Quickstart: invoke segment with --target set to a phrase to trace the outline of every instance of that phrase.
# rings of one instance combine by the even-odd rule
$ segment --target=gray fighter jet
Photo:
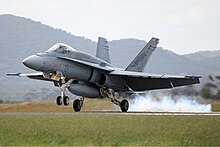
[[[200,76],[177,76],[158,74],[142,73],[152,53],[156,49],[159,39],[153,37],[146,45],[129,65],[126,69],[115,68],[111,63],[109,53],[109,49],[107,41],[105,38],[99,37],[97,46],[96,57],[79,51],[63,43],[57,43],[45,52],[35,54],[28,57],[23,60],[23,64],[29,68],[39,71],[31,74],[23,74],[19,73],[13,74],[7,74],[10,76],[18,76],[22,77],[25,76],[32,79],[51,81],[55,86],[59,87],[61,91],[61,95],[57,97],[56,102],[59,107],[63,103],[66,107],[69,103],[69,97],[64,94],[67,88],[72,94],[82,97],[78,99],[73,100],[73,108],[76,112],[80,111],[84,101],[84,97],[89,98],[110,98],[113,103],[120,106],[121,112],[127,112],[129,107],[128,101],[124,98],[121,102],[119,98],[128,97],[136,92],[140,92],[157,89],[163,89],[199,83]]]

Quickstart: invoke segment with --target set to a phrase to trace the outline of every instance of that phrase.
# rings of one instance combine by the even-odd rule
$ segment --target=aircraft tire
[[[63,100],[63,104],[66,106],[70,105],[69,104],[69,97],[68,96],[64,96]]]
[[[79,112],[81,109],[81,103],[79,99],[75,99],[77,100],[74,100],[73,104],[73,108],[75,112]]]
[[[129,107],[129,102],[125,99],[123,99],[120,104],[121,111],[123,112],[127,112]]]
[[[60,96],[58,96],[56,100],[56,104],[59,106],[63,105],[62,104],[62,97]]]

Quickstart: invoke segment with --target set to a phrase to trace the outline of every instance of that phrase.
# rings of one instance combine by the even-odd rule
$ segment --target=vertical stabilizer
[[[109,54],[109,48],[107,40],[105,38],[99,37],[98,40],[97,48],[96,53],[96,57],[97,57],[109,63],[111,63],[110,57]]]
[[[153,51],[155,51],[156,48],[158,43],[159,43],[159,39],[156,38],[152,38],[146,45],[139,53],[135,58],[129,65],[126,69],[126,71],[131,71],[142,72],[144,69]]]

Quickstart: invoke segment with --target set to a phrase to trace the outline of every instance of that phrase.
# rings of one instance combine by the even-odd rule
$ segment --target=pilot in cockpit
[[[64,44],[59,43],[57,44],[56,44],[50,48],[47,52],[54,52],[61,53],[65,53],[69,52],[74,51],[74,49]]]

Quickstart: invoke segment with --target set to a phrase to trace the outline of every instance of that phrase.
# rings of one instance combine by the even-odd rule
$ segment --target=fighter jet
[[[77,50],[63,43],[58,43],[54,45],[46,51],[28,57],[23,60],[24,65],[38,72],[35,73],[25,74],[18,73],[14,74],[8,74],[8,76],[17,76],[21,77],[25,76],[31,79],[44,80],[49,81],[54,83],[54,85],[60,88],[61,94],[56,99],[56,104],[59,106],[63,105],[67,106],[70,102],[69,98],[65,93],[66,90],[75,95],[80,96],[80,98],[73,101],[73,110],[78,113],[83,105],[84,98],[109,98],[114,104],[119,105],[122,112],[127,112],[129,108],[129,102],[125,99],[136,92],[141,92],[150,90],[171,88],[181,86],[200,83],[199,78],[202,78],[199,76],[188,76],[190,75],[182,76],[172,75],[156,74],[144,73],[143,71],[152,53],[156,48],[160,40],[156,38],[152,38],[128,66],[126,69],[117,68],[112,65],[109,54],[109,48],[107,40],[105,38],[99,37],[97,47],[96,56],[91,55]],[[124,99],[120,101],[121,98],[125,98]]]

